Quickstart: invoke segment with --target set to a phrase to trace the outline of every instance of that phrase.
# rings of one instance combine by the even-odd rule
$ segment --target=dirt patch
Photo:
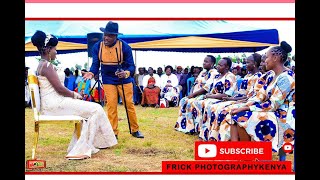
[[[143,149],[131,148],[125,151],[127,152],[125,153],[132,154],[139,156],[150,156],[163,155],[174,154],[174,151],[167,150],[163,150],[155,148],[145,148]]]

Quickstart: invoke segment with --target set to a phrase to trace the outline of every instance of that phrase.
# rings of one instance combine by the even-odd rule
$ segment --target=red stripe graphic
[[[291,164],[292,166],[291,161],[162,161],[162,172],[166,173],[175,174],[292,174]]]
[[[25,172],[25,175],[83,175],[81,174],[88,175],[104,175],[102,174],[109,175],[107,174],[115,175],[113,174],[118,175],[122,174],[127,175],[159,175],[164,174],[166,173],[158,172],[49,172],[51,171],[46,172],[42,171],[44,172],[28,171],[30,172]]]

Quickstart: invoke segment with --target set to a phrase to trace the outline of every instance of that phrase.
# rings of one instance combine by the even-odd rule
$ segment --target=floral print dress
[[[221,74],[216,75],[209,87],[206,83],[206,85],[204,88],[209,92],[213,94],[218,94],[216,93],[222,94],[226,94],[229,96],[233,96],[233,95],[237,89],[237,86],[236,77],[233,73],[229,72],[226,73],[226,74],[222,76]],[[190,121],[194,121],[195,127],[195,131],[196,133],[200,133],[202,125],[203,125],[204,117],[206,117],[206,115],[204,111],[209,104],[214,104],[219,103],[224,101],[217,99],[209,98],[207,99],[199,99],[191,104],[193,114],[192,119],[188,120]]]
[[[226,126],[222,129],[220,131],[220,125],[221,123],[219,118],[218,117],[219,111],[226,106],[236,103],[238,101],[211,101],[205,106],[204,111],[204,115],[202,120],[200,129],[199,138],[205,141],[208,141],[210,136],[210,140],[219,141],[228,141],[230,138],[230,126]],[[262,76],[262,72],[258,72],[254,74],[248,74],[244,77],[240,86],[239,90],[234,93],[233,97],[253,96],[252,95],[254,90],[254,86],[258,79]],[[210,131],[210,135],[209,134]]]
[[[199,99],[203,99],[203,95],[199,95],[198,97],[192,98],[185,97],[180,100],[179,105],[180,109],[179,111],[179,115],[175,125],[175,129],[182,132],[187,133],[193,133],[194,131],[194,124],[191,122],[187,122],[187,119],[192,119],[192,112],[191,103],[196,100]],[[193,92],[190,93],[196,92],[205,86],[211,86],[209,85],[213,82],[209,80],[212,79],[218,74],[219,74],[216,69],[212,69],[208,70],[204,69],[204,70],[200,72],[200,73],[195,81],[193,88]],[[205,84],[210,83],[207,85]]]
[[[220,112],[219,117],[224,124],[232,124],[236,122],[239,126],[243,127],[251,137],[253,141],[271,141],[273,151],[277,152],[282,146],[284,142],[289,142],[294,145],[294,139],[295,129],[294,123],[295,119],[294,103],[295,85],[294,72],[290,70],[285,70],[276,77],[274,73],[266,73],[269,75],[259,79],[255,94],[245,103],[234,104],[226,107]],[[243,111],[231,116],[230,113],[231,109],[247,106],[251,109],[248,111]],[[290,104],[291,106],[291,112],[290,109]]]

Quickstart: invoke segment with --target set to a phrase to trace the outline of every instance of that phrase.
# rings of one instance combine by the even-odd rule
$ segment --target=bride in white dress
[[[53,64],[49,62],[55,59],[57,54],[56,47],[58,43],[57,38],[52,35],[47,35],[41,31],[37,31],[31,38],[33,45],[37,47],[40,53],[41,57],[37,70],[37,73],[39,82],[41,102],[41,114],[50,115],[77,115],[82,117],[85,119],[82,123],[81,134],[78,140],[75,131],[68,148],[66,158],[69,159],[81,159],[90,158],[92,154],[97,153],[99,149],[113,146],[117,144],[117,140],[115,136],[108,118],[102,106],[96,103],[81,100],[82,96],[75,92],[69,90],[63,85],[65,75],[63,71],[55,68]]]

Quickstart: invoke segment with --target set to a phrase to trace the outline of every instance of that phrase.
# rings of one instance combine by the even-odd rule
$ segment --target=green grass
[[[130,135],[125,111],[123,106],[118,105],[119,123],[119,135],[118,144],[110,148],[101,150],[89,159],[83,160],[67,160],[64,158],[74,129],[74,125],[69,123],[63,124],[49,124],[41,125],[36,157],[38,159],[46,161],[46,168],[42,169],[25,170],[28,171],[56,172],[161,172],[161,162],[165,160],[194,160],[194,142],[198,139],[197,136],[188,135],[174,130],[174,126],[178,115],[178,108],[168,108],[164,109],[158,108],[144,108],[140,106],[136,106],[137,117],[141,132],[144,134],[145,138],[141,139],[135,138]],[[33,137],[34,128],[33,113],[31,109],[25,108],[25,135],[26,139],[25,150],[25,160],[31,159],[31,151],[33,143]],[[278,156],[274,153],[272,159],[277,160]],[[292,160],[293,156],[289,155],[287,159]]]

